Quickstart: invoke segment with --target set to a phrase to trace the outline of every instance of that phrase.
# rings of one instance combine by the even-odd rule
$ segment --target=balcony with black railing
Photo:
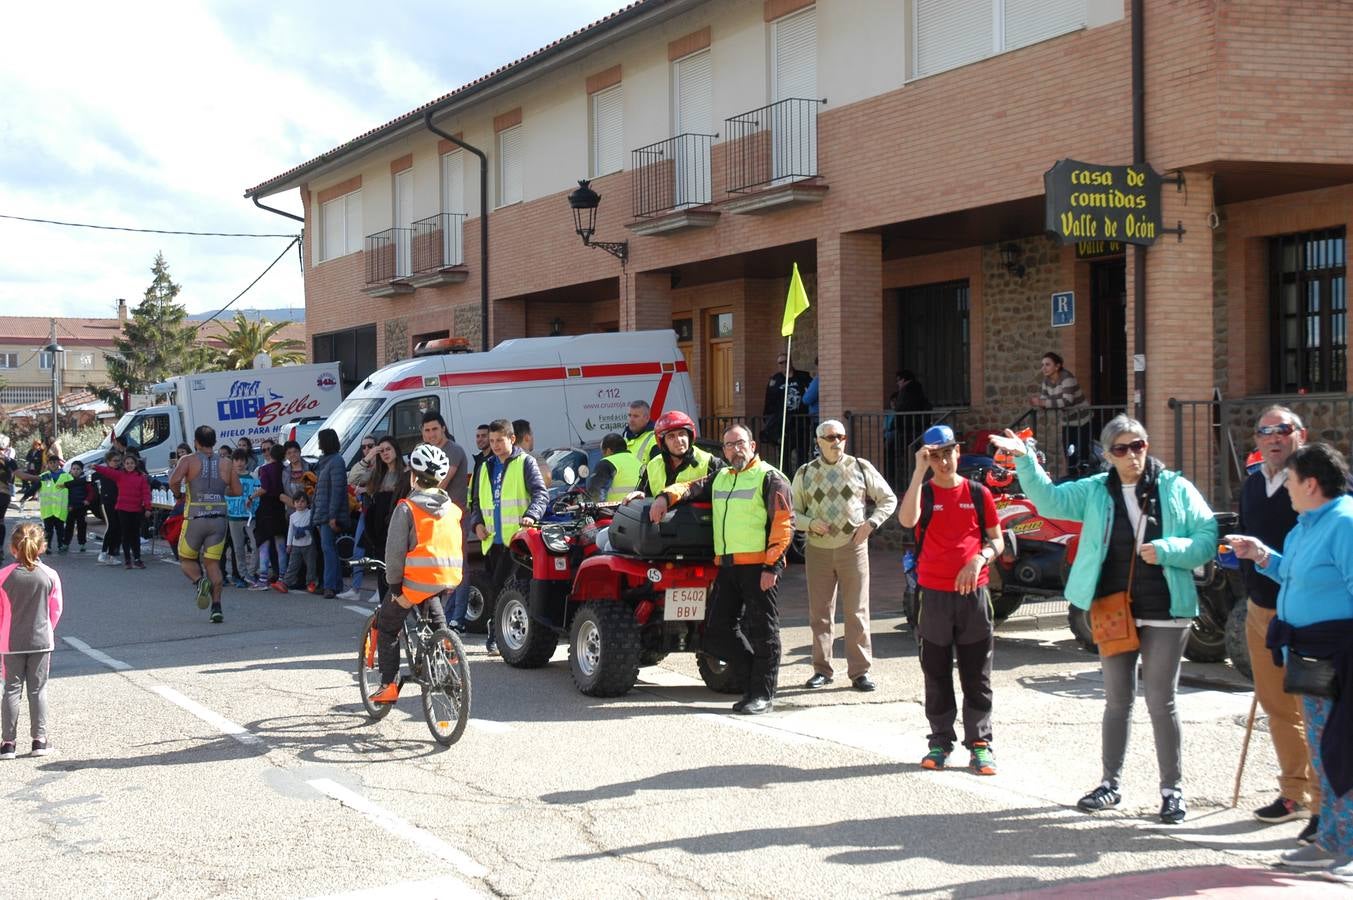
[[[730,211],[744,213],[762,212],[787,205],[820,201],[826,189],[818,167],[818,109],[825,101],[800,98],[788,98],[725,120],[725,139],[727,191],[735,196],[722,205]]]
[[[633,222],[626,227],[637,234],[657,234],[692,227],[707,227],[717,221],[718,213],[707,208],[712,200],[711,146],[716,135],[686,133],[632,151],[631,181]]]
[[[412,273],[411,249],[413,228],[391,228],[366,236],[365,241],[365,285],[364,292],[372,296],[386,296],[413,291],[413,287],[407,280]]]
[[[416,287],[463,282],[468,276],[463,257],[463,227],[466,217],[465,213],[440,213],[412,223],[411,272],[410,282]]]

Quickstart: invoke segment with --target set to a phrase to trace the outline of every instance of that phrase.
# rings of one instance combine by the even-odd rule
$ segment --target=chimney
[[[128,318],[128,313],[126,300],[123,298],[118,298],[118,308],[117,306],[119,324],[124,326]]]

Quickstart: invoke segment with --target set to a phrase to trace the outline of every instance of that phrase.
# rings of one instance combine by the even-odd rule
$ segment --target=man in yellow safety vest
[[[698,434],[695,424],[686,413],[675,410],[661,414],[653,429],[662,452],[654,452],[644,466],[638,489],[647,496],[654,496],[669,484],[695,481],[722,468],[724,461],[694,445]]]
[[[624,438],[614,432],[603,437],[601,447],[602,457],[588,484],[589,493],[600,502],[619,502],[627,499],[636,488],[640,479],[641,463],[628,449]]]

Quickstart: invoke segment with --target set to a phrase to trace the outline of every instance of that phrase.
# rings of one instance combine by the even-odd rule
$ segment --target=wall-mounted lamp
[[[589,180],[578,180],[579,188],[569,195],[568,200],[573,212],[576,233],[582,238],[584,246],[595,247],[604,250],[619,259],[623,267],[628,257],[628,242],[612,242],[592,241],[592,236],[595,232],[597,210],[601,197],[589,187]]]
[[[558,336],[562,335],[565,323],[560,317],[556,316],[550,322],[550,336]]]
[[[1020,246],[1014,243],[1006,243],[1001,246],[1000,250],[1002,263],[1008,274],[1022,279],[1026,274],[1026,268],[1020,261],[1022,253]]]

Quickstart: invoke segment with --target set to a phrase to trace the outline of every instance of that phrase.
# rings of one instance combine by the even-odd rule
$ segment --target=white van
[[[440,411],[460,446],[473,456],[475,428],[496,419],[526,419],[531,423],[536,448],[593,446],[609,432],[620,432],[626,426],[629,402],[642,399],[651,405],[654,418],[667,409],[680,409],[694,418],[698,416],[685,359],[677,346],[674,331],[664,330],[506,340],[488,352],[454,352],[404,360],[377,371],[348,396],[324,424],[338,433],[346,464],[354,464],[363,436],[393,435],[406,453],[420,441],[422,417],[426,410]],[[317,437],[310,440],[302,450],[307,458],[319,456]]]

